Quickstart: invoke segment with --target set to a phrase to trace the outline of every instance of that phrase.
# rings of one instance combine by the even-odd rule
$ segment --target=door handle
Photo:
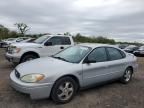
[[[63,45],[62,47],[61,45],[60,49],[64,49]]]

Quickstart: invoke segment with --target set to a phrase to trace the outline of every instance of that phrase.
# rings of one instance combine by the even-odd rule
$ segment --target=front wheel
[[[133,72],[131,68],[127,68],[125,71],[125,72],[120,81],[125,84],[129,83],[131,81]]]
[[[74,80],[70,77],[65,77],[60,79],[55,83],[55,84],[52,90],[51,95],[52,98],[54,102],[63,104],[69,102],[73,97],[76,93],[78,86],[75,80]]]

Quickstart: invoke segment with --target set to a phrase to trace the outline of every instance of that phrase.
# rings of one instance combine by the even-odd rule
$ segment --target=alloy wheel
[[[57,94],[58,98],[61,100],[69,100],[67,99],[71,98],[72,94],[73,94],[74,90],[73,84],[70,82],[65,82],[61,84],[58,89]]]

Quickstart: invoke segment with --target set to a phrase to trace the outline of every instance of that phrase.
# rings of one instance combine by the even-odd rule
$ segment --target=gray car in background
[[[138,64],[137,66],[136,58],[134,55],[126,53],[120,49],[112,46],[111,45],[97,44],[82,44],[74,46],[73,46],[66,49],[62,51],[57,54],[50,57],[46,57],[37,59],[23,63],[19,65],[11,72],[10,77],[10,82],[12,87],[16,89],[16,90],[24,93],[29,94],[32,99],[38,99],[51,97],[56,103],[65,103],[69,102],[80,88],[84,88],[98,83],[105,82],[110,81],[108,80],[118,79],[123,83],[128,83],[131,79],[133,74],[137,69]]]

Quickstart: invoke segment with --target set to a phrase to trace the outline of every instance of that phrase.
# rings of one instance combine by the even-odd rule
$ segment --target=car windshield
[[[58,59],[60,59],[67,62],[74,63],[79,63],[86,55],[87,53],[88,55],[88,51],[89,53],[92,48],[83,46],[72,46],[74,47],[70,47],[64,50],[53,56],[51,57]]]
[[[27,40],[27,42],[33,42],[37,39],[32,38],[32,39]]]
[[[17,37],[16,42],[20,42],[26,39],[24,38],[18,38]]]
[[[49,38],[51,36],[46,36],[48,35],[40,37],[33,42],[35,43],[42,44],[45,40]]]

